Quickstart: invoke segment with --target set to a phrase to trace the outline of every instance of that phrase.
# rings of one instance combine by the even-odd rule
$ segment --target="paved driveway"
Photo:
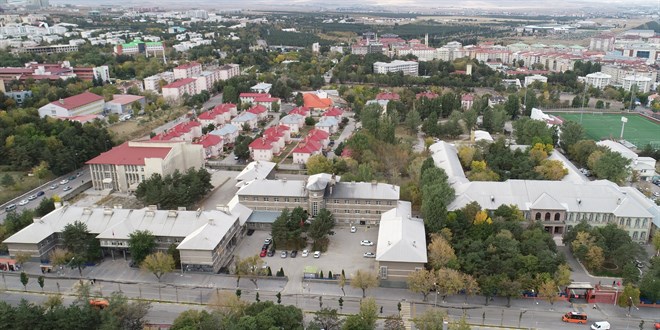
[[[313,250],[307,258],[302,257],[299,250],[297,258],[291,258],[289,251],[287,258],[280,258],[281,250],[277,250],[273,257],[264,257],[265,265],[270,266],[274,275],[282,267],[289,280],[284,291],[291,294],[296,293],[302,293],[304,289],[302,279],[304,266],[316,266],[327,278],[329,270],[334,274],[340,274],[343,269],[348,278],[359,270],[375,270],[375,259],[362,257],[365,252],[376,252],[376,246],[360,246],[360,240],[371,240],[375,245],[378,234],[378,227],[358,227],[357,233],[350,233],[349,227],[339,227],[335,229],[335,235],[331,236],[329,249],[317,259],[312,256]],[[270,232],[262,231],[256,231],[252,236],[246,236],[242,241],[236,251],[237,255],[243,258],[259,254],[265,239],[270,236]]]

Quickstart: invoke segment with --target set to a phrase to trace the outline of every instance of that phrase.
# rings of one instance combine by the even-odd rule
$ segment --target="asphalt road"
[[[19,213],[26,209],[33,209],[37,207],[42,199],[52,197],[53,195],[64,196],[69,192],[64,192],[64,188],[68,186],[74,190],[85,182],[91,181],[91,175],[88,168],[85,167],[79,170],[59,177],[51,181],[46,182],[40,186],[30,191],[25,193],[14,199],[0,206],[0,223],[3,223],[7,213],[5,207],[15,203],[17,207],[15,211]],[[29,196],[37,194],[41,190],[45,194],[29,202],[28,198]],[[28,200],[26,205],[18,205],[22,200]],[[81,176],[77,176],[78,172],[82,172]],[[63,180],[68,180],[65,184]],[[71,177],[75,177],[71,181]]]

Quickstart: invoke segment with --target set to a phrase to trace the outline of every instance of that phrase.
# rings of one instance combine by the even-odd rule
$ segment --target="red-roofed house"
[[[191,78],[194,76],[200,75],[202,71],[202,65],[196,62],[185,63],[174,68],[173,71],[175,79],[180,79]]]
[[[254,104],[263,106],[269,110],[267,111],[272,111],[273,109],[273,104],[278,104],[276,105],[281,106],[281,100],[278,98],[273,97],[269,96],[261,96],[263,97],[258,97],[254,98]]]
[[[290,130],[288,126],[282,125],[276,125],[267,128],[264,133],[264,135],[280,136],[280,134],[283,136],[285,144],[290,142],[291,141]]]
[[[268,109],[265,106],[261,105],[255,105],[246,111],[254,114],[257,115],[257,120],[259,121],[264,120],[267,116]]]
[[[206,158],[217,157],[223,149],[223,140],[219,135],[208,134],[203,136],[193,143],[194,144],[202,145]]]
[[[307,135],[307,138],[314,141],[319,142],[325,149],[328,145],[330,140],[330,134],[324,130],[318,129],[314,129],[310,130]]]
[[[272,130],[268,132],[264,132],[263,136],[265,136],[274,141],[273,147],[274,146],[278,151],[278,152],[283,149],[286,143],[285,131],[281,130]]]
[[[322,115],[324,117],[333,117],[339,122],[341,122],[342,118],[343,112],[341,109],[334,107],[332,107],[324,112]]]
[[[53,117],[73,117],[82,115],[101,114],[103,110],[105,102],[103,97],[89,92],[85,92],[80,94],[56,101],[50,103],[41,107],[38,111],[41,118],[48,116]]]
[[[263,136],[256,139],[250,143],[249,147],[251,158],[256,161],[270,161],[275,153],[279,153],[279,147],[277,142],[277,138],[272,137],[268,136]]]
[[[167,141],[171,140],[176,141],[185,141],[192,142],[193,140],[202,136],[202,130],[201,123],[196,121],[190,121],[188,122],[181,123],[167,130],[162,133],[155,136],[150,140],[155,141]]]
[[[462,96],[461,101],[461,105],[464,109],[469,110],[472,106],[474,102],[474,96],[471,94],[466,94]]]
[[[377,94],[376,99],[377,100],[400,101],[400,96],[396,93],[384,92],[382,93]]]
[[[323,110],[329,108],[334,104],[330,98],[320,98],[317,94],[313,93],[304,93],[303,98],[304,106],[311,109],[316,110]]]
[[[182,98],[184,94],[188,94],[190,96],[197,94],[196,87],[196,79],[190,78],[185,78],[176,81],[172,83],[166,85],[162,87],[162,94],[164,98],[173,101],[178,101]]]
[[[299,143],[297,147],[293,151],[293,164],[305,164],[309,158],[313,155],[321,154],[323,146],[318,142],[313,140],[306,139]]]
[[[191,168],[197,169],[202,167],[204,162],[204,152],[202,146],[179,141],[158,142],[146,141],[128,141],[86,162],[90,167],[93,189],[100,190],[108,189],[123,192],[135,191],[138,184],[156,174],[163,176],[170,175],[176,170],[184,172]]]
[[[208,111],[202,113],[197,117],[203,127],[207,127],[212,124],[217,127],[231,120],[231,111],[227,105],[229,104],[221,104]]]
[[[426,92],[423,92],[416,94],[416,99],[418,99],[418,100],[424,97],[425,97],[430,100],[430,99],[434,99],[438,97],[439,95],[435,93],[428,91],[424,91]]]
[[[302,106],[300,107],[296,107],[289,112],[288,114],[296,114],[300,115],[304,117],[308,117],[311,116],[311,112],[309,108]]]

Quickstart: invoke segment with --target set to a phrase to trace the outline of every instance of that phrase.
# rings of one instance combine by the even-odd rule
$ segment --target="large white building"
[[[636,92],[643,93],[648,93],[650,90],[653,83],[650,77],[640,76],[628,76],[623,78],[623,89],[627,91],[632,90],[633,86],[637,86]]]
[[[228,64],[222,66],[218,68],[219,74],[219,79],[222,80],[227,80],[235,76],[241,75],[240,74],[240,66],[237,64]]]
[[[197,88],[197,80],[193,78],[185,78],[176,81],[172,83],[166,85],[162,87],[162,94],[164,98],[170,101],[176,102],[180,100],[185,94],[192,96],[198,93]]]
[[[504,182],[471,182],[466,178],[457,155],[457,149],[452,145],[441,141],[429,147],[436,166],[445,170],[449,178],[449,182],[455,190],[456,198],[448,205],[448,210],[456,210],[476,201],[484,210],[493,211],[502,205],[516,205],[527,220],[540,222],[549,233],[556,235],[562,235],[573,226],[584,220],[592,226],[604,226],[611,223],[626,231],[635,242],[645,243],[649,240],[652,223],[660,224],[660,208],[635,188],[631,187],[620,187],[608,180],[586,181],[571,180],[561,181],[523,180],[508,180]]]
[[[389,63],[383,62],[374,62],[373,67],[374,73],[380,74],[384,74],[392,72],[401,72],[406,75],[418,76],[418,62],[412,61],[407,61],[395,60]]]
[[[606,147],[612,151],[620,154],[631,161],[631,166],[632,170],[637,172],[641,180],[650,181],[658,174],[655,172],[656,164],[655,158],[649,157],[640,157],[639,155],[622,144],[618,142],[610,140],[603,140],[596,143],[597,145]]]
[[[47,117],[66,118],[87,115],[97,115],[102,113],[105,103],[103,97],[89,92],[85,92],[80,94],[56,101],[54,101],[41,107],[38,111],[41,118]]]
[[[191,62],[189,63],[180,65],[174,68],[173,71],[175,79],[191,78],[194,76],[200,75],[202,72],[202,65],[196,62]]]
[[[173,173],[177,170],[184,172],[192,168],[198,169],[203,167],[205,155],[202,146],[180,141],[128,141],[86,162],[90,166],[93,189],[98,190],[111,190],[123,192],[134,191],[139,183],[149,178],[154,174],[165,176]]]
[[[611,75],[600,72],[594,72],[596,73],[591,73],[586,75],[586,83],[596,88],[602,89],[611,84],[612,75],[611,77]]]
[[[175,81],[175,78],[173,72],[167,71],[148,77],[144,78],[144,90],[149,91],[160,92],[160,82],[165,80],[165,84],[169,84]]]

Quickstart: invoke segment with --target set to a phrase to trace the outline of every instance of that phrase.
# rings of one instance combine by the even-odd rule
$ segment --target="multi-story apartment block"
[[[160,82],[165,80],[165,84],[169,84],[175,81],[173,72],[166,71],[149,77],[144,79],[144,90],[149,91],[160,92]]]
[[[405,75],[418,76],[418,62],[412,61],[405,61],[395,60],[389,63],[383,62],[374,62],[373,67],[374,73],[381,74],[385,74],[391,72],[401,72]]]
[[[601,72],[594,72],[596,73],[587,74],[586,77],[586,83],[596,88],[602,89],[611,84],[611,82],[612,76]]]
[[[237,64],[229,64],[221,66],[218,68],[219,74],[219,79],[222,80],[227,80],[235,76],[241,75],[240,74],[240,66]]]
[[[114,47],[114,51],[116,55],[143,55],[147,56],[151,55],[155,56],[164,54],[165,48],[162,42],[145,42],[141,40],[135,40],[130,43],[119,44]]]
[[[589,50],[596,51],[603,51],[608,52],[614,50],[615,36],[611,34],[601,34],[601,35],[593,37],[590,40]]]
[[[176,170],[183,172],[191,168],[200,169],[204,163],[204,152],[202,146],[180,141],[128,141],[86,162],[90,167],[93,189],[98,190],[111,190],[123,192],[134,191],[138,184],[156,174],[163,176],[171,174]]]
[[[41,118],[47,117],[65,118],[86,115],[97,115],[102,113],[105,103],[103,97],[89,92],[85,92],[80,94],[56,101],[54,101],[38,109],[38,111]]]
[[[624,77],[623,82],[623,89],[630,92],[633,88],[633,86],[636,86],[636,91],[640,93],[648,93],[653,83],[652,79],[648,77],[642,76],[634,76],[630,76]]]
[[[178,80],[162,87],[162,94],[164,98],[174,102],[179,101],[186,94],[190,96],[197,94],[196,83],[196,79],[190,78],[183,78],[185,79]]]
[[[11,53],[17,54],[21,53],[42,54],[52,54],[59,53],[78,52],[78,45],[49,45],[47,46],[38,46],[28,47],[13,49]]]
[[[624,64],[618,64],[607,64],[602,66],[601,72],[609,75],[612,77],[611,81],[612,85],[624,85],[624,79],[629,76],[638,77],[646,77],[650,78],[652,82],[657,81],[657,71],[645,65],[637,64],[630,65]]]
[[[255,211],[280,211],[286,208],[291,209],[299,206],[306,210],[311,216],[315,216],[321,208],[326,208],[333,214],[337,222],[344,224],[378,225],[382,214],[396,207],[399,199],[399,187],[395,185],[374,182],[340,182],[340,177],[328,174],[311,175],[307,180],[260,180],[254,181],[240,188],[237,194],[240,203]]]
[[[173,71],[175,79],[179,79],[190,78],[200,75],[202,72],[202,64],[195,62],[191,62],[186,64],[180,65],[174,68]]]

